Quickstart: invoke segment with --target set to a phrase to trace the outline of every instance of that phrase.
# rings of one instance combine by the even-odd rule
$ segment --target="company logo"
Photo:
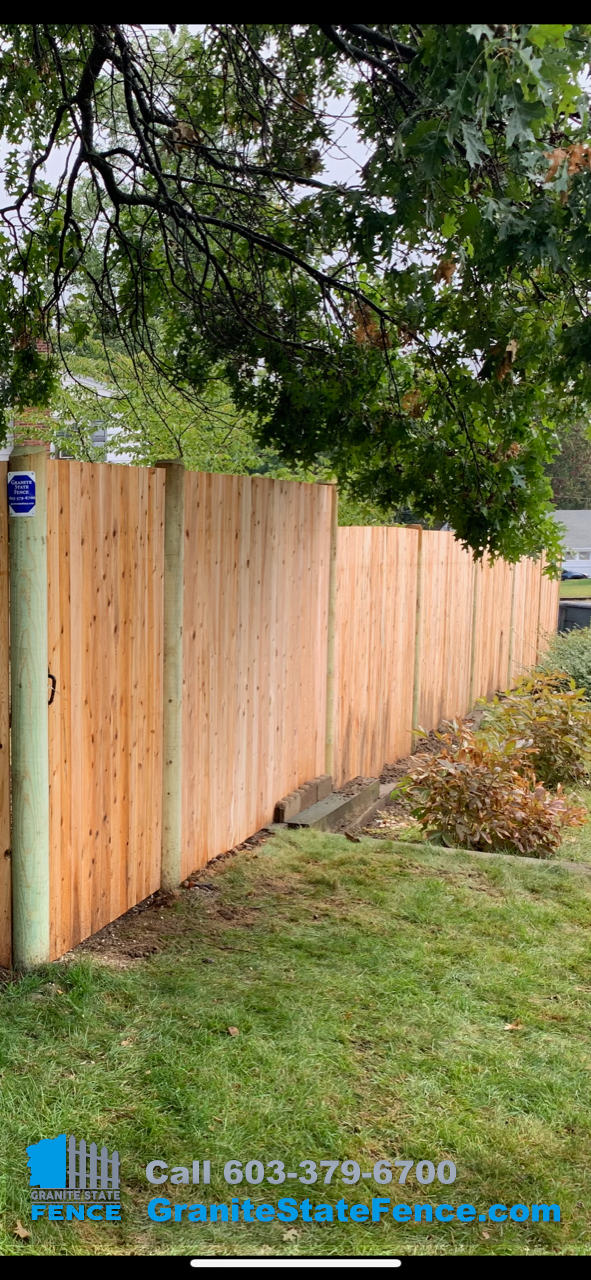
[[[119,1175],[120,1165],[118,1152],[114,1150],[110,1156],[107,1146],[102,1146],[100,1153],[95,1142],[88,1146],[84,1138],[77,1142],[76,1136],[63,1133],[52,1139],[43,1139],[26,1147],[30,1174],[29,1183],[32,1201],[51,1201],[46,1215],[52,1220],[63,1221],[62,1211],[54,1202],[120,1202]],[[103,1219],[102,1205],[91,1203],[67,1204],[66,1219],[88,1217],[95,1220]],[[107,1220],[119,1220],[119,1203],[116,1210],[112,1204],[105,1206]],[[33,1221],[44,1214],[46,1209],[37,1203],[32,1208]]]

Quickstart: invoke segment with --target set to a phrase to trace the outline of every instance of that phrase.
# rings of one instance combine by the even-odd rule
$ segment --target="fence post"
[[[10,696],[9,623],[9,554],[7,494],[6,487],[7,463],[3,461],[0,465],[0,694],[0,965],[9,969],[12,958],[12,912],[10,806],[11,775],[10,770],[10,727],[9,718]]]
[[[335,709],[335,672],[336,626],[337,564],[338,534],[338,489],[336,483],[331,486],[331,506],[329,580],[327,626],[327,683],[326,706],[325,755],[325,774],[334,777],[334,731]]]
[[[475,671],[476,655],[477,621],[480,577],[482,570],[482,561],[474,560],[473,600],[472,617],[471,644],[469,685],[468,712],[472,710],[474,705]]]
[[[161,886],[165,891],[176,888],[181,880],[182,740],[182,705],[184,498],[185,469],[180,461],[165,461],[157,464],[165,469],[164,593],[163,692],[163,773]]]
[[[19,446],[10,455],[9,471],[34,471],[36,487],[36,505],[33,515],[9,517],[11,674],[13,953],[16,968],[27,968],[50,961],[48,703],[48,592],[47,569],[47,455],[45,446]]]

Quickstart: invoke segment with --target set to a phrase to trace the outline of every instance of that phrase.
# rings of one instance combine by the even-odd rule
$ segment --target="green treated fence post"
[[[13,949],[15,968],[29,968],[48,961],[50,956],[49,841],[47,534],[46,466],[47,454],[44,447],[22,446],[13,450],[8,465],[9,472],[35,472],[36,504],[34,515],[9,517],[10,585],[12,815]]]
[[[181,836],[182,786],[182,703],[184,500],[185,468],[178,460],[159,463],[166,471],[164,548],[165,552],[164,587],[163,766],[161,887],[166,891],[178,887],[182,877]]]

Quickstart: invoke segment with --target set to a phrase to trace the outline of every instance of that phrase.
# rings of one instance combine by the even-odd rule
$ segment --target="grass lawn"
[[[591,1156],[589,1102],[591,1075],[591,879],[548,863],[486,861],[450,851],[368,839],[354,845],[341,836],[295,831],[251,852],[211,865],[200,880],[214,887],[186,890],[173,906],[154,906],[116,926],[102,960],[85,952],[4,989],[1,999],[0,1046],[4,1254],[526,1254],[588,1254],[591,1250]],[[458,1179],[452,1187],[419,1186],[412,1173],[406,1186],[332,1186],[237,1187],[256,1203],[275,1203],[281,1194],[334,1204],[343,1194],[349,1205],[390,1193],[393,1203],[471,1203],[480,1211],[495,1203],[560,1203],[561,1224],[464,1224],[352,1223],[154,1224],[146,1216],[149,1198],[168,1189],[148,1187],[143,1170],[148,1159],[164,1159],[173,1167],[208,1157],[212,1163],[211,1201],[229,1202],[232,1191],[220,1178],[225,1160],[283,1159],[287,1170],[305,1159],[356,1159],[365,1170],[381,1157],[455,1161]],[[122,1224],[31,1222],[25,1146],[64,1131],[119,1149],[122,1165]],[[199,1201],[198,1187],[171,1188],[173,1201]],[[12,1233],[19,1218],[32,1238],[19,1242]],[[127,952],[155,951],[141,960],[122,957]]]
[[[591,579],[574,579],[561,581],[560,586],[560,599],[573,598],[584,598],[591,597]]]
[[[568,789],[569,796],[585,807],[590,815],[587,824],[581,828],[565,829],[562,843],[557,852],[556,856],[557,860],[567,860],[575,862],[582,862],[591,864],[591,789],[587,787],[579,787],[572,790]]]

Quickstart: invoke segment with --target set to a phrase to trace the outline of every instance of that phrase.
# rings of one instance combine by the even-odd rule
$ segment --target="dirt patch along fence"
[[[33,520],[8,515],[4,463],[0,475],[0,961],[10,963],[12,894],[15,962],[24,966],[57,957],[163,885],[169,887],[272,820],[275,801],[317,775],[331,773],[337,786],[357,775],[377,776],[385,763],[409,754],[414,729],[435,727],[442,717],[463,715],[477,698],[509,686],[534,660],[556,625],[559,586],[543,576],[540,562],[476,564],[449,533],[424,532],[417,528],[337,528],[335,486],[185,472],[176,464],[142,468],[52,460],[21,450],[8,469],[36,471],[45,496]],[[9,755],[9,668],[12,682],[12,779]]]

